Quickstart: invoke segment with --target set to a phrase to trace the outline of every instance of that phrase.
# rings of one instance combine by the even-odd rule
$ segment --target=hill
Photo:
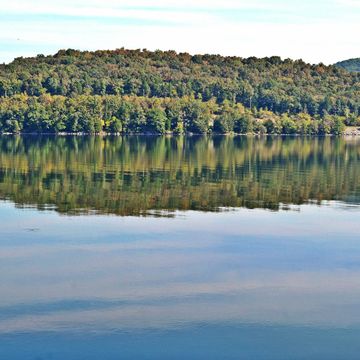
[[[360,73],[350,73],[336,66],[312,65],[299,60],[282,59],[278,57],[256,58],[225,57],[218,55],[193,55],[168,51],[126,50],[84,52],[70,49],[60,51],[53,56],[39,56],[31,58],[17,58],[12,63],[0,65],[0,130],[4,132],[97,132],[101,131],[131,133],[198,132],[221,132],[320,133],[341,133],[344,124],[356,124],[360,108]]]
[[[355,59],[351,59],[339,62],[334,65],[338,67],[339,67],[351,72],[360,72],[360,58],[353,58]]]

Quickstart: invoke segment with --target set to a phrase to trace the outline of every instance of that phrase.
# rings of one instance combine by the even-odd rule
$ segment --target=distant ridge
[[[308,64],[301,60],[282,59],[277,56],[262,58],[245,58],[206,54],[198,55],[169,51],[127,50],[122,48],[111,51],[95,51],[61,50],[52,56],[39,55],[32,58],[18,58],[8,65],[0,65],[0,133],[102,133],[142,134],[189,133],[200,134],[209,133],[306,134],[310,135],[341,134],[346,126],[360,126],[360,72],[351,72],[336,66],[327,66],[323,64]]]
[[[336,63],[335,66],[342,68],[351,72],[360,72],[360,58],[354,58],[352,59],[346,60],[339,62]]]

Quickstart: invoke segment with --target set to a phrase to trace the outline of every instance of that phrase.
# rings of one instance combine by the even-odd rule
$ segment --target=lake
[[[349,360],[360,358],[360,138],[245,137],[217,136],[213,137],[71,137],[1,136],[0,145],[0,360],[121,359],[300,359]]]

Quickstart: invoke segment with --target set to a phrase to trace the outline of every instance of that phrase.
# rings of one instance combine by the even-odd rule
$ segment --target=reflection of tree
[[[0,196],[14,201],[18,204],[32,204],[40,208],[53,204],[60,213],[96,210],[102,213],[112,213],[122,215],[145,215],[148,210],[189,210],[217,211],[221,207],[254,207],[278,209],[280,203],[302,203],[308,200],[357,199],[360,194],[360,169],[359,165],[360,147],[357,142],[350,143],[341,139],[319,138],[282,138],[220,137],[56,137],[2,137],[0,141]]]

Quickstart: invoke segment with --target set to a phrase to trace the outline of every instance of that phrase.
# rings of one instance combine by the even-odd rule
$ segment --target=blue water
[[[266,137],[71,137],[1,136],[0,141],[0,360],[214,359],[275,360],[348,360],[360,358],[360,141],[354,138]]]
[[[360,351],[360,275],[359,206],[334,201],[323,202],[321,206],[315,204],[293,205],[286,211],[252,210],[241,208],[218,212],[175,211],[172,217],[121,217],[113,215],[63,215],[51,210],[41,211],[31,208],[19,208],[10,201],[1,201],[0,207],[0,359],[62,359],[337,359],[358,359]]]

